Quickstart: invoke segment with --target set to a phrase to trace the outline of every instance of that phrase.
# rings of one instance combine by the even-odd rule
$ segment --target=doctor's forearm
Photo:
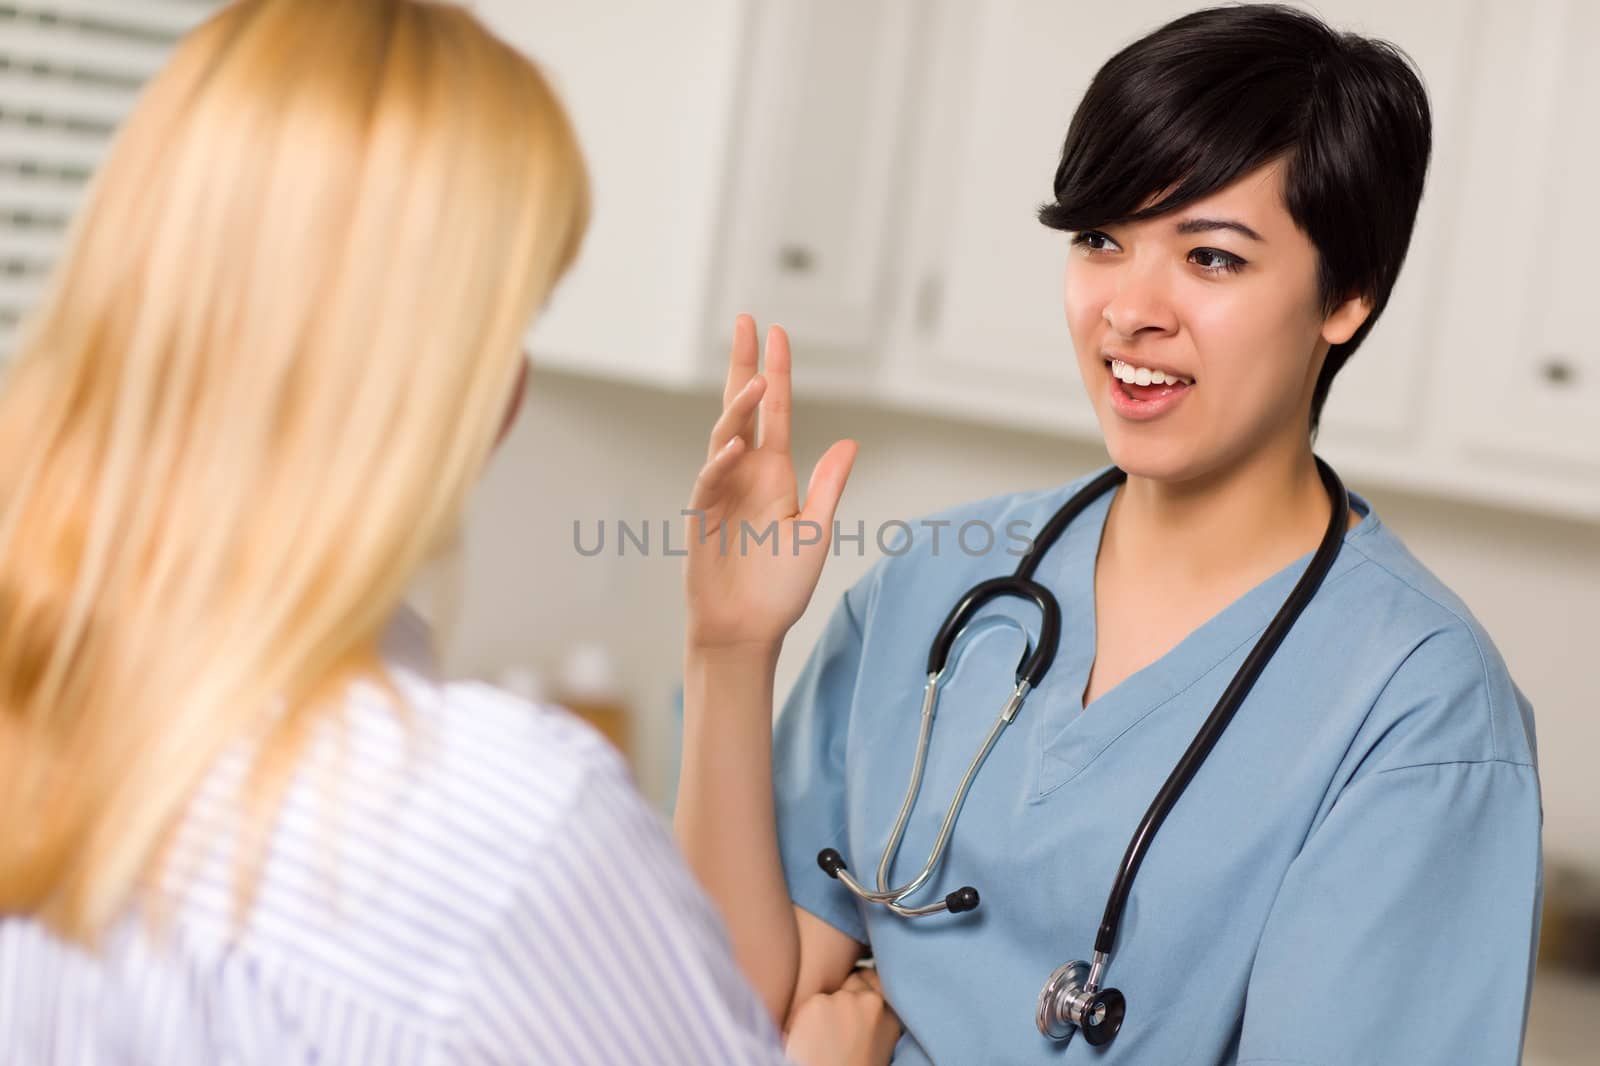
[[[682,765],[674,822],[678,840],[692,870],[718,906],[729,929],[737,960],[781,1028],[785,1020],[799,967],[799,936],[778,850],[772,783],[772,711],[777,647],[705,650],[690,646],[685,657],[685,725]]]

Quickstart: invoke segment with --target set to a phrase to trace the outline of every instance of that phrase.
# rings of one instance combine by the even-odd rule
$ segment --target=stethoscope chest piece
[[[1119,1032],[1125,1013],[1125,997],[1116,989],[1093,990],[1089,984],[1091,966],[1083,960],[1075,960],[1059,967],[1053,972],[1039,996],[1036,1011],[1036,1023],[1041,1033],[1052,1040],[1067,1041],[1077,1028],[1083,1031],[1086,1041],[1094,1047],[1109,1043]]]

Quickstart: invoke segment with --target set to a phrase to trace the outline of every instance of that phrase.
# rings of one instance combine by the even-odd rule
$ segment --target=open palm
[[[759,373],[755,322],[742,314],[735,325],[721,416],[711,430],[706,462],[695,481],[689,504],[686,586],[689,641],[705,648],[777,643],[804,611],[816,586],[831,540],[833,517],[857,451],[854,441],[839,440],[816,462],[802,509],[790,449],[792,398],[788,337],[779,326],[768,331],[765,370]]]

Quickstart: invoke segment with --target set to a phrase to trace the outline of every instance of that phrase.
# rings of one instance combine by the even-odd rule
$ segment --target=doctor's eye
[[[1231,253],[1211,248],[1197,248],[1190,252],[1191,259],[1198,257],[1203,261],[1197,263],[1207,274],[1238,273],[1247,262]],[[1210,259],[1209,263],[1204,261]]]
[[[1083,230],[1074,234],[1071,240],[1071,245],[1085,247],[1092,252],[1099,251],[1113,250],[1117,248],[1115,242],[1107,235],[1101,232],[1092,230]]]

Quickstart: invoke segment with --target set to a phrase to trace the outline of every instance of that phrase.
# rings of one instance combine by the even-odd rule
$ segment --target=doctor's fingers
[[[760,448],[788,454],[790,446],[790,416],[792,408],[791,373],[791,353],[787,334],[781,326],[774,325],[768,330],[764,374],[768,381],[767,391],[760,404]]]
[[[750,314],[741,314],[736,317],[723,396],[723,405],[725,409],[757,373],[759,357],[755,321]],[[755,421],[752,415],[738,431],[745,437],[746,444],[753,448],[755,444]]]
[[[753,430],[754,418],[759,402],[769,387],[765,376],[757,375],[748,380],[742,388],[725,403],[724,411],[714,424],[709,439],[707,456],[708,462],[731,440],[737,438],[742,439],[746,449],[753,448]]]
[[[824,529],[832,530],[835,513],[858,452],[858,445],[854,440],[844,439],[834,443],[816,463],[809,481],[801,517],[818,524]]]
[[[841,990],[861,991],[882,995],[882,988],[881,979],[875,968],[857,968],[848,975],[841,986]]]
[[[736,434],[730,437],[720,449],[713,453],[699,473],[694,483],[688,506],[690,510],[705,512],[723,502],[722,498],[729,488],[730,475],[740,460],[749,450],[742,437]]]

